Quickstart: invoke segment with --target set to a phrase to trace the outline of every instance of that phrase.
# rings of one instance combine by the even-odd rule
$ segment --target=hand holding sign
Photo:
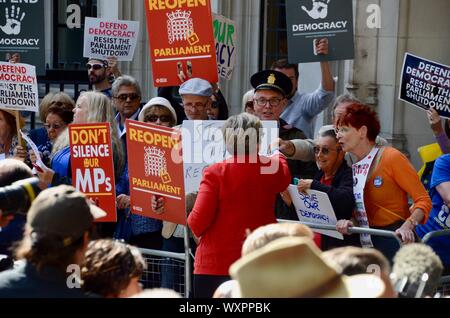
[[[313,6],[311,10],[309,10],[304,6],[302,6],[302,10],[304,10],[311,18],[316,19],[323,19],[327,17],[328,13],[328,4],[331,0],[327,0],[327,2],[322,2],[318,0],[312,0],[312,2]]]
[[[13,5],[11,9],[11,16],[9,16],[9,13],[8,8],[5,8],[5,15],[6,23],[4,26],[0,26],[0,28],[5,34],[10,35],[16,35],[20,34],[21,30],[21,23],[23,20],[25,16],[25,12],[22,13],[22,16],[20,16],[20,7],[17,7],[17,13],[15,10],[15,6]]]

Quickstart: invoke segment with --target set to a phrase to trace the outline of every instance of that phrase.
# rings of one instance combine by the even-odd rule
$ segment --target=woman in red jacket
[[[269,158],[258,155],[262,124],[258,118],[249,114],[243,114],[229,118],[224,126],[223,131],[226,147],[232,157],[220,163],[215,164],[205,169],[198,196],[193,210],[188,218],[188,223],[192,231],[200,240],[196,254],[194,268],[194,297],[199,298],[211,298],[216,288],[222,283],[230,279],[228,271],[231,264],[240,258],[242,246],[248,230],[252,231],[261,226],[276,222],[274,207],[276,194],[286,190],[291,180],[288,166],[285,157],[279,153]]]

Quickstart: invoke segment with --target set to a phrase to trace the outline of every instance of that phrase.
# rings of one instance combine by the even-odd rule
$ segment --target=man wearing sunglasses
[[[112,94],[111,90],[112,86],[110,80],[113,75],[116,78],[121,75],[117,65],[117,58],[108,58],[107,60],[93,59],[89,59],[88,64],[87,62],[86,67],[88,74],[89,81],[93,86],[95,91],[101,92],[110,98],[112,98]]]

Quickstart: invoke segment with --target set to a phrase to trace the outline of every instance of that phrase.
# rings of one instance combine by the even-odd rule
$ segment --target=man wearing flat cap
[[[207,109],[210,105],[211,101],[211,97],[213,94],[213,89],[210,83],[203,79],[198,78],[194,78],[185,82],[180,86],[179,93],[182,98],[184,110],[188,120],[208,120]]]
[[[0,274],[0,298],[82,298],[87,296],[81,291],[81,287],[76,270],[76,266],[81,266],[84,260],[84,255],[91,237],[92,229],[94,220],[104,217],[106,213],[94,205],[81,193],[71,186],[64,185],[48,189],[40,193],[31,205],[27,215],[24,237],[16,251],[16,257],[24,261],[13,269]]]
[[[284,74],[274,70],[265,70],[254,74],[251,78],[251,84],[255,90],[254,97],[254,105],[255,115],[262,120],[269,121],[277,121],[279,125],[279,138],[283,140],[306,139],[305,134],[300,130],[287,124],[281,117],[288,101],[288,97],[292,90],[292,81]],[[306,162],[295,160],[288,160],[289,169],[293,177],[302,179],[307,178],[313,178],[318,170],[314,162]],[[276,208],[277,218],[292,220],[298,220],[295,210],[294,205],[288,206],[284,201],[280,195],[276,202]]]

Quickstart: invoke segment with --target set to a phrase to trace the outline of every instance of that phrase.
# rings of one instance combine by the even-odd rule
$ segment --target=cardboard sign
[[[180,132],[170,128],[134,121],[126,120],[127,138],[127,144],[129,163],[129,169],[130,189],[132,213],[144,216],[167,221],[179,224],[186,225],[186,217],[185,196],[183,174],[183,166],[180,154],[181,148]],[[152,196],[165,197],[164,213],[159,215],[153,212],[151,206]]]
[[[35,67],[27,64],[15,64],[0,62],[0,108],[12,110],[38,112],[39,110],[39,105],[38,88]]]
[[[286,0],[286,13],[289,63],[295,64],[300,63],[354,59],[354,41],[352,0],[329,0],[325,1],[309,0]],[[329,51],[328,55],[319,55],[316,53],[317,41],[324,38],[328,39]]]
[[[14,59],[16,63],[25,63],[37,66],[37,75],[45,75],[45,28],[44,17],[49,15],[44,10],[45,0],[32,0],[28,1],[6,0],[2,0],[0,4],[0,60],[7,61]],[[14,54],[19,56],[19,60],[15,60]]]
[[[223,16],[219,15],[214,15],[214,19],[213,23],[215,43],[216,53],[216,57],[219,77],[227,80],[231,80],[232,75],[234,67],[236,63],[237,50],[236,48],[237,42],[237,38],[236,33],[237,27],[237,23]]]
[[[139,30],[139,22],[133,21],[112,20],[86,17],[85,22],[84,45],[84,57],[91,58],[105,59],[109,57],[116,57],[118,61],[132,61],[138,38]]]
[[[185,187],[186,193],[194,192],[199,190],[200,184],[203,176],[203,172],[205,168],[215,163],[222,161],[232,156],[226,150],[221,129],[226,121],[184,121],[182,129],[183,141],[183,159],[184,165]],[[260,155],[266,156],[270,155],[269,148],[270,144],[274,142],[278,137],[279,130],[276,121],[262,121],[263,129],[260,150]]]
[[[308,190],[307,193],[300,193],[295,185],[290,185],[288,189],[300,221],[319,224],[336,225],[337,219],[328,196],[326,193],[313,190]],[[336,231],[322,230],[312,229],[313,231],[332,237],[343,240],[343,235]]]
[[[217,83],[218,79],[215,46],[212,24],[212,17],[210,0],[195,0],[191,1],[175,0],[145,0],[147,17],[147,23],[151,52],[154,87],[177,86],[190,79],[197,77],[204,79],[212,83]]]
[[[406,53],[404,61],[400,87],[400,95],[399,99],[422,109],[426,110],[433,108],[438,112],[440,116],[450,119],[450,66],[441,64]]]
[[[116,204],[115,183],[113,156],[113,150],[111,140],[110,123],[97,123],[95,124],[76,124],[69,125],[69,132],[71,151],[71,156],[72,178],[73,186],[79,191],[83,193],[95,203],[99,207],[104,210],[108,215],[103,218],[98,220],[98,222],[117,222]]]

